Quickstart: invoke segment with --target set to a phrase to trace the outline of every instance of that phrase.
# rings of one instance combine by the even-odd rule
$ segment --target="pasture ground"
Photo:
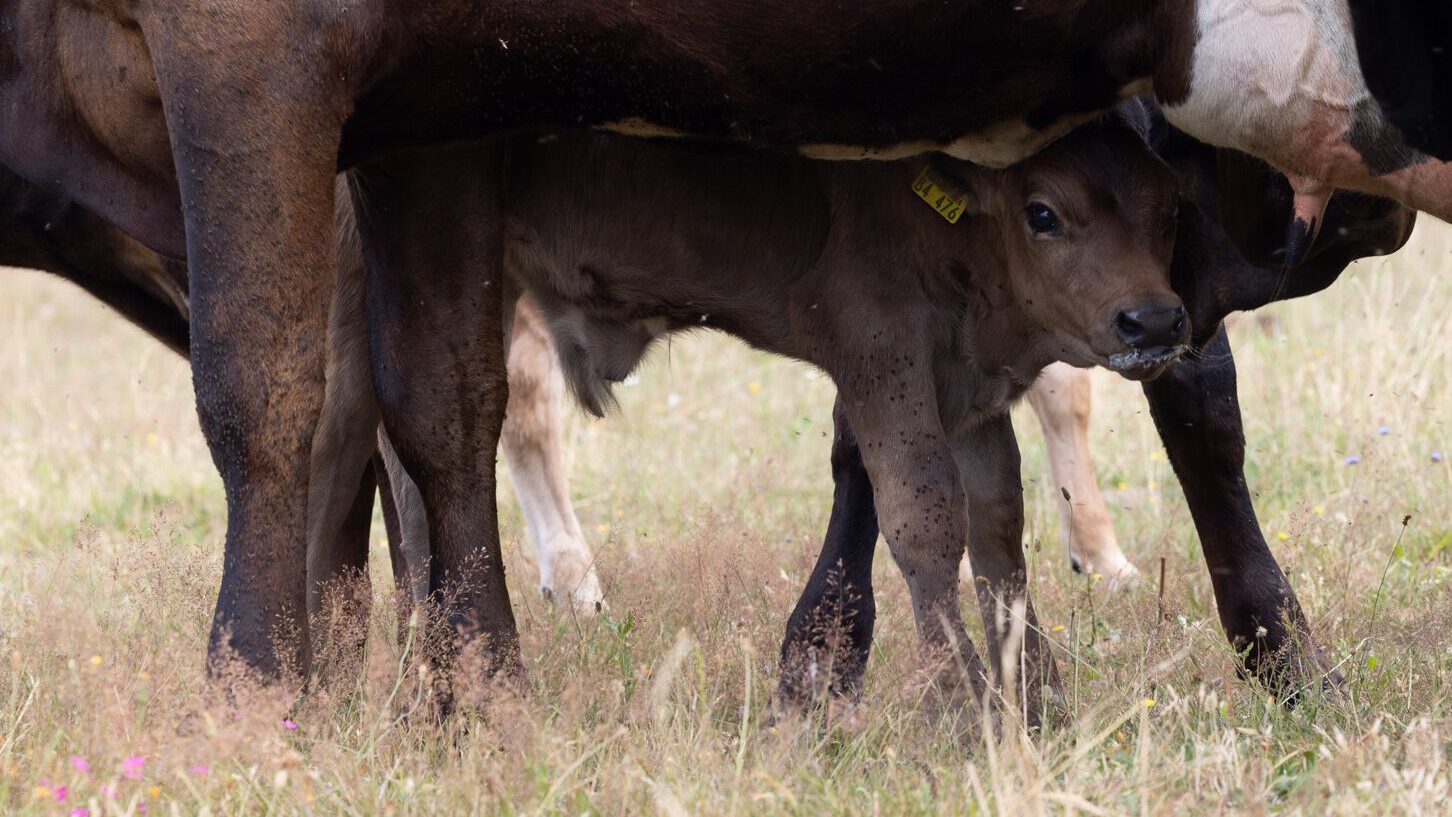
[[[375,606],[367,664],[350,695],[310,700],[292,714],[269,702],[237,710],[208,704],[201,665],[221,559],[223,496],[195,422],[187,370],[179,360],[74,289],[36,275],[5,270],[0,329],[0,811],[11,814],[648,814],[930,814],[1447,813],[1452,742],[1452,293],[1452,228],[1427,224],[1398,257],[1361,263],[1329,292],[1233,322],[1249,446],[1249,475],[1261,521],[1319,634],[1348,678],[1348,696],[1286,711],[1234,674],[1189,516],[1135,385],[1097,373],[1094,451],[1122,542],[1149,580],[1117,595],[1067,567],[1040,437],[1030,412],[1020,409],[1032,588],[1067,684],[1074,721],[1033,741],[1018,734],[991,745],[942,729],[922,702],[924,687],[905,587],[884,551],[878,565],[880,623],[863,706],[842,722],[769,719],[778,639],[819,544],[829,504],[830,384],[802,365],[767,358],[716,335],[674,341],[621,394],[624,412],[604,422],[572,418],[573,493],[597,553],[610,607],[593,621],[556,613],[540,598],[514,499],[502,487],[505,549],[533,694],[439,728],[405,717],[415,685],[401,675],[381,523],[375,523]],[[1160,620],[1159,561],[1166,563]]]

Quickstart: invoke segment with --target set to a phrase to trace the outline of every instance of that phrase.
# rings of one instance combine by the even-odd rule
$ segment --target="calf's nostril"
[[[1145,335],[1145,325],[1140,321],[1137,310],[1126,310],[1119,313],[1115,320],[1115,330],[1121,340],[1130,345],[1135,345],[1142,341]]]
[[[1185,329],[1186,313],[1184,307],[1178,307],[1174,313],[1174,320],[1172,328],[1172,333],[1177,337],[1183,337]]]

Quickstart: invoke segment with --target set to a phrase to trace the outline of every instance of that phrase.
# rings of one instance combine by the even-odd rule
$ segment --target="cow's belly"
[[[174,174],[167,124],[149,52],[139,30],[92,6],[64,4],[57,9],[56,60],[67,99],[87,136],[124,167],[145,178],[172,182]]]
[[[886,145],[874,146],[837,143],[809,143],[796,149],[807,158],[831,161],[895,161],[935,152],[987,167],[1003,168],[1024,160],[1080,125],[1102,114],[1096,113],[1064,117],[1038,129],[1020,119],[1001,122],[947,141],[911,140]],[[678,129],[633,117],[596,126],[597,130],[627,136],[662,139],[687,139],[692,135]],[[1120,98],[1126,98],[1149,91],[1147,82],[1137,82],[1125,87]]]
[[[18,69],[0,74],[0,161],[31,183],[73,200],[154,250],[175,258],[185,258],[185,235],[165,119],[156,91],[148,54],[138,31],[122,22],[105,3],[22,3],[7,23],[15,27],[15,55],[0,54],[0,61],[11,60]]]

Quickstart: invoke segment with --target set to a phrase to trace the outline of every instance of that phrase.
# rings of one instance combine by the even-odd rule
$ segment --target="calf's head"
[[[1019,165],[1000,171],[975,171],[967,174],[970,198],[996,225],[1003,253],[1003,268],[1017,308],[1050,339],[1056,358],[1078,366],[1102,365],[1135,380],[1153,377],[1185,351],[1190,328],[1184,305],[1171,287],[1170,268],[1177,226],[1178,186],[1175,177],[1132,130],[1114,119],[1083,127]]]

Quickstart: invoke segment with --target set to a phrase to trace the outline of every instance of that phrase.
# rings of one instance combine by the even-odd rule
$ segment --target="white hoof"
[[[1132,588],[1138,584],[1141,575],[1138,569],[1121,553],[1117,552],[1101,556],[1097,559],[1093,560],[1071,555],[1071,563],[1075,571],[1089,575],[1096,585],[1102,586],[1104,590],[1111,592]]]
[[[576,613],[592,616],[604,608],[604,600],[592,553],[572,548],[555,554],[550,572],[541,574],[541,593],[556,604],[568,598]]]

